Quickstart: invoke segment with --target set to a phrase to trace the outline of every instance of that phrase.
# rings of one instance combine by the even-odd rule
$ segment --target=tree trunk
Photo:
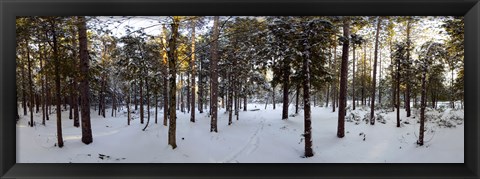
[[[33,79],[32,72],[32,61],[30,58],[30,53],[29,42],[27,39],[25,42],[27,52],[28,66],[28,71],[29,85],[29,89],[30,99],[29,97],[30,105],[29,104],[30,112],[30,126],[33,127],[33,103],[34,99],[33,90],[33,82],[32,77]],[[56,74],[58,77],[58,67],[59,63],[58,59],[56,59]],[[59,85],[58,83],[58,88],[56,89],[59,89]],[[56,42],[57,41],[53,42],[56,43]],[[55,36],[54,39],[56,38]],[[58,79],[59,81],[59,78]]]
[[[298,110],[299,100],[300,86],[298,83],[296,93],[295,108],[295,114],[298,114]]]
[[[214,18],[213,33],[212,51],[211,52],[212,56],[211,61],[211,92],[212,96],[211,101],[211,125],[210,132],[218,132],[217,125],[217,107],[218,101],[217,103],[218,97],[218,73],[217,69],[218,57],[218,48],[219,28],[218,26],[219,16],[215,16]]]
[[[105,74],[104,75],[102,78],[102,110],[101,108],[103,118],[105,118],[105,107],[106,109],[105,100],[105,95],[106,97],[105,93],[107,91],[106,88],[107,88],[106,85],[107,87],[106,83],[107,83],[105,79],[106,79]]]
[[[190,120],[191,122],[195,122],[195,101],[196,93],[195,89],[196,81],[195,82],[196,75],[195,52],[196,54],[195,47],[195,29],[196,23],[195,25],[195,20],[192,20],[191,23],[192,28],[191,41],[192,45],[191,46],[191,59],[190,66],[192,71],[191,84],[191,101],[190,99],[191,105],[191,113]]]
[[[305,157],[311,157],[314,155],[312,147],[312,137],[311,120],[310,99],[310,82],[309,59],[305,57],[304,56],[303,65],[303,71],[305,72],[303,82],[303,89],[304,111],[304,126],[305,148]],[[348,22],[344,25],[344,29],[346,25],[347,29],[348,27]],[[348,43],[347,45],[347,53],[348,51]],[[347,32],[347,37],[348,35],[348,30]]]
[[[381,17],[377,17],[377,25],[375,41],[374,57],[373,70],[372,90],[371,101],[370,121],[370,124],[373,125],[375,124],[375,116],[374,112],[375,108],[375,102],[376,84],[376,80],[377,66],[378,50],[379,36],[381,21],[382,20]]]
[[[400,59],[397,59],[397,63],[396,78],[396,85],[397,83],[396,90],[396,105],[395,105],[397,109],[396,108],[397,116],[397,127],[400,127]]]
[[[332,62],[335,69],[335,76],[334,80],[332,84],[332,89],[333,93],[332,98],[332,112],[335,112],[336,108],[337,99],[336,99],[338,96],[338,91],[337,93],[338,86],[337,86],[339,79],[338,80],[339,74],[336,69],[337,67],[336,48],[337,50],[336,45],[335,43],[334,48],[334,55],[333,53],[334,58],[333,62]]]
[[[133,84],[133,87],[132,87],[134,95],[134,111],[137,111],[138,110],[138,106],[137,91],[138,91],[137,88],[136,79]]]
[[[185,108],[184,93],[184,84],[183,73],[180,73],[180,91],[179,89],[180,97],[180,101],[181,109],[180,107],[181,112],[185,113]]]
[[[268,101],[268,94],[267,92],[267,96],[265,100],[265,111],[267,109]]]
[[[73,107],[73,122],[74,127],[80,127],[79,116],[78,100],[79,96],[77,93],[78,86],[77,84],[79,79],[78,78],[78,73],[77,69],[79,68],[78,62],[77,49],[77,42],[75,38],[77,38],[77,30],[76,32],[75,28],[72,28],[73,39],[72,42],[72,46],[74,50],[72,51],[73,59],[74,71],[73,80],[73,84],[72,84],[74,91],[72,99]]]
[[[410,98],[411,85],[410,78],[410,65],[407,65],[408,69],[405,71],[407,71],[406,80],[406,96],[405,100],[406,104],[405,105],[406,107],[407,117],[411,117]],[[406,59],[409,64],[410,62],[410,34],[411,24],[410,20],[407,20],[407,55]]]
[[[352,45],[353,51],[352,56],[353,54],[352,60],[353,60],[352,64],[353,68],[352,76],[353,74],[352,81],[352,104],[353,102],[352,110],[355,110],[356,109],[355,100],[356,102],[355,97],[355,65],[356,67],[355,62],[355,56],[356,48],[355,41]]]
[[[234,96],[235,100],[234,99],[235,105],[235,112],[236,120],[240,119],[239,118],[239,110],[240,102],[239,97],[238,90],[234,92]],[[241,88],[238,84],[238,82],[237,84],[235,79],[234,82],[234,87],[237,89],[241,89]]]
[[[155,94],[155,124],[159,123],[158,122],[158,97],[156,92]]]
[[[116,102],[115,91],[115,87],[114,90],[112,92],[112,97],[111,95],[112,101],[112,110],[111,117],[115,116],[114,115],[114,111],[116,111]]]
[[[286,62],[284,62],[283,71],[283,101],[282,120],[286,120],[288,119],[288,115],[289,97],[289,84],[290,68],[289,64]]]
[[[417,145],[418,143],[421,147],[424,143],[424,129],[425,117],[426,99],[426,69],[424,69],[422,73],[422,84],[421,101],[420,120],[419,139],[417,142]]]
[[[130,90],[128,86],[127,89],[127,102],[126,100],[127,106],[127,125],[130,125],[131,117],[130,107],[131,97]]]
[[[232,82],[233,80],[231,72],[229,73],[228,74],[228,92],[227,104],[228,118],[228,125],[231,125],[232,123],[232,117],[233,109],[232,111],[233,99],[233,84]],[[231,68],[230,71],[233,71]]]
[[[199,85],[198,83],[199,88],[198,95],[199,93],[198,100],[198,107],[199,113],[203,113],[204,105],[204,90],[203,83],[204,85],[203,78],[203,77],[200,73],[199,76]]]
[[[20,67],[22,75],[21,74],[22,80],[21,78],[22,82],[22,105],[24,116],[28,115],[27,114],[27,107],[26,100],[27,96],[26,91],[27,86],[26,88],[25,75],[26,77],[25,73],[24,66],[21,62],[20,66],[21,65]]]
[[[55,79],[56,97],[57,127],[57,141],[58,147],[62,148],[64,144],[63,141],[62,133],[61,112],[61,106],[60,77],[60,60],[58,55],[57,38],[55,28],[55,20],[53,19],[51,23],[52,32],[53,38],[53,57],[55,61]]]
[[[362,78],[362,82],[361,99],[361,104],[362,106],[366,105],[365,98],[365,94],[366,90],[365,89],[366,73],[366,59],[367,61],[366,54],[366,50],[367,46],[366,41],[363,48],[364,50],[364,54],[362,73],[363,72]]]
[[[140,106],[140,123],[143,124],[144,124],[144,105],[143,90],[143,79],[138,79],[140,80],[139,85],[140,101],[139,100]]]
[[[379,83],[378,98],[379,96],[378,101],[378,106],[379,104],[381,108],[382,106],[381,98],[382,96],[382,87],[381,83],[382,79],[382,61],[381,54],[382,48],[381,44],[378,45],[380,45],[379,49],[380,47],[379,54]]]
[[[172,146],[172,149],[175,149],[177,147],[176,142],[176,118],[177,120],[175,107],[176,103],[176,95],[175,91],[176,87],[176,74],[177,72],[176,67],[177,61],[176,54],[175,52],[177,47],[176,45],[178,33],[179,19],[179,17],[174,16],[173,18],[173,22],[171,25],[172,30],[172,34],[168,44],[169,46],[168,54],[169,66],[169,72],[170,70],[169,79],[171,92],[170,93],[170,115],[168,137],[168,144]]]
[[[168,79],[169,78],[165,77],[163,79],[164,88],[163,89],[163,103],[164,107],[163,124],[165,126],[167,126],[167,124],[169,116],[169,98],[169,94]]]
[[[89,83],[88,79],[89,63],[88,50],[87,43],[86,22],[85,17],[79,15],[78,19],[79,23],[78,22],[80,51],[79,53],[80,55],[80,67],[81,73],[79,74],[85,75],[80,79],[81,102],[81,110],[82,132],[82,142],[86,144],[90,144],[93,140],[92,135],[90,119],[90,112],[89,89]]]
[[[72,103],[73,99],[73,95],[74,91],[73,86],[73,80],[70,80],[70,83],[69,87],[70,85],[69,93],[70,91],[69,102],[70,100],[69,105],[69,118],[70,120],[73,119],[73,107]]]
[[[392,111],[395,111],[396,101],[396,83],[393,83],[393,79],[395,79],[394,67],[394,63],[393,58],[394,60],[392,53],[393,55],[393,49],[392,40],[390,40],[389,43],[391,64],[391,69],[390,69],[392,73],[391,74],[392,83],[391,90],[392,94],[390,95],[392,96],[391,101]]]
[[[329,101],[330,91],[330,86],[332,85],[327,84],[325,100],[325,106],[323,107],[328,108]],[[297,92],[298,94],[298,89]],[[297,96],[296,98],[298,98]],[[297,115],[297,112],[296,113]]]
[[[275,87],[274,85],[272,92],[272,102],[273,108],[275,111],[276,106],[275,95]]]
[[[455,94],[453,85],[454,77],[454,70],[452,67],[451,74],[451,79],[452,77],[451,84],[451,108],[454,109],[455,109],[455,105],[454,101],[455,103],[454,94]]]
[[[247,94],[244,98],[244,104],[243,111],[247,111],[247,99],[248,95]]]
[[[348,66],[348,61],[349,43],[348,39],[343,42],[342,54],[341,73],[340,84],[339,107],[338,120],[337,137],[342,138],[343,138],[345,134],[344,130],[345,126],[346,105],[347,95],[347,88]],[[350,36],[349,31],[350,22],[348,21],[350,20],[345,17],[344,16],[343,23],[343,35],[346,39]],[[304,88],[304,92],[306,91]]]
[[[149,122],[150,118],[150,97],[149,86],[148,79],[145,79],[146,88],[146,92],[147,106],[147,119]],[[148,121],[147,124],[148,126]]]
[[[146,79],[145,78],[146,91],[147,107],[147,122],[144,128],[143,127],[143,131],[145,131],[149,124],[150,118],[150,103],[149,88],[148,80]]]
[[[20,117],[19,118],[18,107],[18,96],[16,96],[16,102],[15,100],[16,104],[16,124],[17,124]],[[45,120],[44,118],[42,124],[45,125]]]
[[[47,77],[49,76],[45,75],[46,79],[45,78],[45,83],[47,91],[46,93],[47,98],[46,102],[46,106],[47,108],[45,109],[49,111],[47,112],[46,110],[46,118],[47,122],[49,120],[49,116],[51,113],[51,103],[52,105],[51,99],[52,101],[51,96],[51,89],[48,82]]]
[[[41,74],[41,90],[42,100],[42,125],[46,126],[46,112],[47,112],[45,108],[46,106],[45,81],[46,78],[44,73],[42,76]],[[43,53],[43,46],[40,45],[39,49],[40,57],[40,68],[43,69],[44,67],[44,59],[45,61],[42,51]],[[18,102],[17,105],[17,116],[18,116],[17,120],[19,119],[18,112]],[[77,49],[73,48],[75,49],[74,51]],[[18,96],[17,99],[18,101]]]
[[[35,97],[36,111],[35,113],[38,113],[39,112],[39,108],[41,101],[40,103],[40,98],[38,93],[35,93]]]

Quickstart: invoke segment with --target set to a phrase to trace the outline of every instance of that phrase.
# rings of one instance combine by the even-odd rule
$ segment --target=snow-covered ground
[[[402,123],[401,129],[396,127],[396,112],[383,112],[385,122],[378,121],[372,126],[361,119],[369,112],[369,108],[357,107],[354,113],[360,118],[351,118],[352,112],[348,111],[344,138],[336,137],[338,112],[332,112],[331,107],[312,107],[313,148],[315,155],[309,158],[303,158],[304,150],[304,143],[301,135],[304,130],[303,111],[287,120],[281,120],[281,104],[277,104],[277,109],[273,110],[271,105],[264,109],[264,104],[248,104],[248,111],[241,110],[239,120],[228,126],[228,113],[223,109],[219,109],[218,133],[210,133],[210,119],[206,113],[200,114],[197,110],[195,123],[190,122],[190,114],[177,111],[177,148],[173,150],[167,143],[168,126],[163,126],[163,110],[159,110],[158,124],[154,124],[154,109],[152,109],[150,124],[146,131],[142,130],[145,125],[137,117],[128,127],[126,114],[119,112],[116,118],[110,116],[110,109],[106,110],[107,118],[100,117],[95,110],[91,109],[93,139],[93,143],[86,145],[81,142],[81,129],[73,126],[73,120],[68,119],[68,110],[62,113],[63,136],[65,146],[61,148],[55,147],[56,140],[56,115],[52,114],[45,126],[41,125],[41,113],[35,114],[36,125],[32,128],[28,126],[29,116],[22,116],[17,125],[17,163],[24,163],[216,163],[464,163],[464,137],[463,110],[428,111],[432,119],[426,122],[425,145],[419,147],[416,143],[419,131],[418,118],[405,118],[405,111],[401,109]],[[293,105],[290,107],[290,114],[294,113]]]

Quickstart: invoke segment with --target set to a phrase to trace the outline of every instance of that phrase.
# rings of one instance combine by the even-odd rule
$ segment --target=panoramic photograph
[[[464,16],[16,16],[16,163],[464,163]]]

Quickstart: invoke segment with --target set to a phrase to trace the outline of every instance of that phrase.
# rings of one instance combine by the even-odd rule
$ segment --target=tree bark
[[[40,103],[40,99],[39,94],[35,92],[35,97],[36,111],[35,113],[38,113],[39,112],[39,108],[41,101]]]
[[[272,102],[273,108],[275,111],[276,106],[275,95],[275,87],[274,85],[272,92]]]
[[[244,98],[244,100],[243,103],[244,101],[243,111],[247,111],[247,99],[248,95],[247,94]]]
[[[232,123],[232,117],[233,109],[232,111],[233,99],[233,80],[231,72],[229,73],[228,74],[228,95],[227,102],[228,120],[228,125],[231,125]],[[233,71],[231,68],[230,71]]]
[[[303,63],[303,71],[305,72],[303,82],[303,89],[304,111],[304,126],[305,148],[305,157],[311,157],[314,155],[312,147],[312,138],[311,119],[310,98],[310,78],[309,63],[310,59],[305,57],[304,56]],[[348,51],[348,43],[347,45],[347,53]],[[348,21],[346,26],[348,27]]]
[[[47,112],[45,108],[46,106],[45,81],[45,74],[44,74],[42,75],[41,76],[41,93],[43,101],[42,102],[42,125],[46,126],[46,112]],[[40,60],[40,68],[43,69],[44,67],[44,59],[45,61],[43,54],[43,50],[44,50],[42,45],[39,46]],[[18,109],[17,111],[17,117],[18,115]],[[18,102],[17,104],[17,109],[18,107]],[[75,48],[74,52],[76,50]],[[18,97],[17,98],[18,100]]]
[[[356,109],[355,98],[355,65],[356,67],[355,62],[355,57],[356,47],[355,43],[357,42],[355,42],[353,43],[352,44],[353,51],[352,56],[353,54],[352,58],[353,62],[352,63],[353,69],[352,76],[353,74],[352,81],[352,104],[353,102],[352,110],[355,110]]]
[[[419,139],[417,142],[417,145],[418,143],[421,147],[424,143],[424,129],[425,117],[426,99],[426,70],[425,67],[422,73],[422,84],[421,101],[420,120]]]
[[[366,89],[365,90],[366,73],[366,59],[367,61],[366,54],[367,54],[366,51],[367,45],[365,41],[363,49],[364,51],[363,67],[362,70],[363,73],[362,78],[362,82],[361,99],[361,104],[362,106],[366,105],[365,99],[365,95]]]
[[[411,66],[408,64],[407,67],[408,67],[407,71],[406,80],[406,96],[405,100],[406,104],[405,105],[406,107],[407,117],[409,117],[411,116],[410,93],[411,92],[410,71]],[[411,23],[409,18],[407,21],[407,58],[406,56],[407,63],[411,63],[410,62],[410,39]]]
[[[191,113],[190,120],[191,122],[195,122],[195,103],[196,93],[195,89],[196,81],[195,82],[196,75],[195,52],[196,54],[195,47],[195,27],[196,25],[195,20],[192,20],[191,23],[192,28],[191,43],[192,43],[191,48],[191,60],[190,64],[192,72],[191,81],[191,102]]]
[[[139,85],[140,101],[139,100],[140,106],[140,123],[143,124],[144,124],[144,104],[143,87],[143,79],[138,79],[140,80]]]
[[[336,76],[333,81],[332,86],[332,92],[333,90],[332,99],[332,112],[335,112],[336,108],[336,104],[337,100],[336,98],[338,97],[337,88],[339,86],[337,86],[339,79],[338,80],[339,74],[336,69],[337,67],[336,49],[336,43],[333,48],[334,50],[334,55],[333,53],[334,58],[332,62],[335,69],[335,73],[334,75]]]
[[[149,88],[148,79],[145,79],[146,91],[147,107],[147,122],[144,128],[143,127],[143,131],[145,131],[149,124],[150,118],[150,103]]]
[[[147,106],[147,119],[149,122],[150,118],[150,95],[149,86],[148,79],[145,79],[146,88],[146,92]],[[147,124],[148,126],[148,123]]]
[[[450,95],[451,101],[451,108],[454,109],[455,109],[455,102],[454,104],[455,100],[454,97],[455,95],[453,83],[454,79],[454,69],[452,66],[451,75],[451,97]]]
[[[69,91],[70,95],[69,96],[69,119],[72,120],[73,118],[73,103],[72,105],[73,97],[74,90],[73,87],[73,80],[70,80]]]
[[[131,104],[131,96],[130,87],[127,87],[127,101],[126,99],[127,107],[127,125],[130,125],[131,117],[130,102]]]
[[[199,89],[198,94],[199,92],[198,101],[198,107],[199,113],[203,113],[204,105],[204,100],[205,96],[204,91],[204,76],[202,72],[203,72],[203,63],[202,56],[199,57],[201,57],[200,59],[199,82],[198,86]]]
[[[301,85],[297,85],[296,95],[295,106],[295,114],[298,114],[298,110],[299,100],[300,86]]]
[[[376,86],[376,82],[377,64],[378,53],[379,35],[381,23],[381,17],[377,17],[377,25],[375,41],[374,57],[373,70],[372,90],[371,101],[370,121],[370,124],[373,125],[375,124],[375,115],[374,117],[375,103]]]
[[[159,123],[158,122],[158,97],[156,92],[155,94],[155,124]]]
[[[289,62],[284,62],[283,67],[283,101],[282,116],[282,120],[286,120],[288,119],[288,115],[289,97],[289,85],[290,69]]]
[[[218,26],[219,16],[215,16],[214,19],[213,32],[212,53],[211,51],[212,56],[211,61],[211,92],[212,96],[211,101],[211,114],[212,112],[211,121],[211,125],[210,132],[218,132],[217,125],[217,107],[218,101],[217,103],[218,97],[218,73],[217,69],[218,57],[218,48],[219,28]]]
[[[30,95],[29,100],[30,106],[29,104],[30,112],[30,126],[33,127],[33,104],[34,98],[33,91],[32,68],[32,61],[30,58],[30,54],[29,41],[27,40],[25,40],[25,47],[27,52],[28,68],[29,87],[29,93]],[[58,75],[58,67],[59,63],[58,59],[56,59],[56,75]],[[57,41],[53,42],[56,43],[56,42]],[[59,89],[59,88],[60,87],[56,88]],[[55,36],[54,39],[56,38]],[[52,28],[54,28],[53,26]]]
[[[350,36],[349,31],[350,24],[349,20],[344,17],[343,22],[343,35],[346,39],[343,43],[342,54],[341,73],[340,84],[339,107],[338,120],[337,137],[342,138],[343,138],[345,134],[344,130],[345,126],[346,105],[347,95],[347,88],[348,66],[348,58],[349,44],[348,37]]]
[[[89,144],[93,142],[91,127],[90,116],[90,112],[89,89],[89,78],[88,74],[89,68],[89,60],[87,43],[86,22],[85,17],[79,15],[78,19],[79,23],[78,22],[79,36],[79,44],[80,52],[79,50],[80,58],[80,69],[83,76],[80,80],[81,102],[81,110],[82,132],[82,143]]]
[[[55,29],[55,21],[56,20],[52,19],[51,24],[51,30],[53,38],[53,57],[55,61],[55,78],[56,98],[56,103],[57,123],[57,141],[58,147],[62,148],[64,144],[63,141],[62,133],[61,112],[61,106],[60,77],[60,60],[58,54],[57,37]]]
[[[22,84],[22,105],[24,116],[28,115],[27,114],[27,108],[26,99],[27,97],[26,90],[27,86],[26,88],[25,72],[24,68],[25,68],[23,63],[20,63],[21,74],[22,80],[21,78]]]
[[[176,142],[176,112],[175,108],[176,102],[176,95],[175,91],[176,87],[176,72],[177,74],[176,66],[177,62],[176,55],[176,45],[178,33],[179,19],[179,17],[174,16],[173,19],[173,23],[171,24],[172,34],[170,39],[169,40],[168,61],[169,59],[169,72],[170,70],[169,79],[171,92],[170,93],[170,115],[168,137],[168,144],[172,146],[172,149],[175,149],[177,147]]]
[[[400,127],[400,59],[397,59],[397,63],[396,78],[396,96],[396,105],[397,121],[397,127]]]
[[[72,99],[73,107],[73,123],[74,127],[79,127],[80,125],[79,118],[79,114],[78,101],[79,95],[78,95],[76,90],[78,89],[78,73],[77,69],[79,68],[78,61],[79,60],[77,54],[77,39],[76,41],[77,36],[77,32],[74,27],[73,29],[72,27],[72,31],[73,37],[72,42],[73,52],[72,50],[73,60],[74,72],[73,79],[73,83],[72,85],[74,90]]]
[[[180,101],[181,109],[180,107],[181,112],[185,113],[185,108],[184,93],[184,84],[183,73],[180,73],[180,91],[179,89],[180,97]]]
[[[112,99],[112,108],[111,117],[115,116],[114,115],[115,110],[116,112],[116,101],[115,92],[115,88],[114,86],[111,97]]]
[[[381,100],[382,94],[382,87],[381,83],[382,79],[382,62],[381,55],[382,47],[380,43],[379,58],[379,78],[378,95],[378,106],[379,104],[381,108],[382,106]]]
[[[135,80],[133,88],[134,98],[134,106],[135,104],[134,110],[137,111],[138,109],[138,104],[137,93],[138,89],[137,91],[138,86],[137,85],[136,80]]]

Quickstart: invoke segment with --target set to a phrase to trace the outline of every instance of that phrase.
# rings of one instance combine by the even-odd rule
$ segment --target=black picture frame
[[[479,130],[478,113],[480,100],[478,87],[480,66],[478,62],[480,53],[480,3],[476,0],[417,0],[297,0],[143,0],[102,0],[94,1],[64,0],[60,1],[54,0],[0,0],[0,37],[1,41],[0,52],[0,177],[5,178],[150,178],[290,178],[441,178],[479,178]],[[425,15],[442,16],[446,15],[465,16],[465,155],[464,164],[25,164],[16,164],[15,96],[16,92],[15,77],[15,16],[60,16],[83,15],[91,16],[114,15],[239,15],[398,15]]]

